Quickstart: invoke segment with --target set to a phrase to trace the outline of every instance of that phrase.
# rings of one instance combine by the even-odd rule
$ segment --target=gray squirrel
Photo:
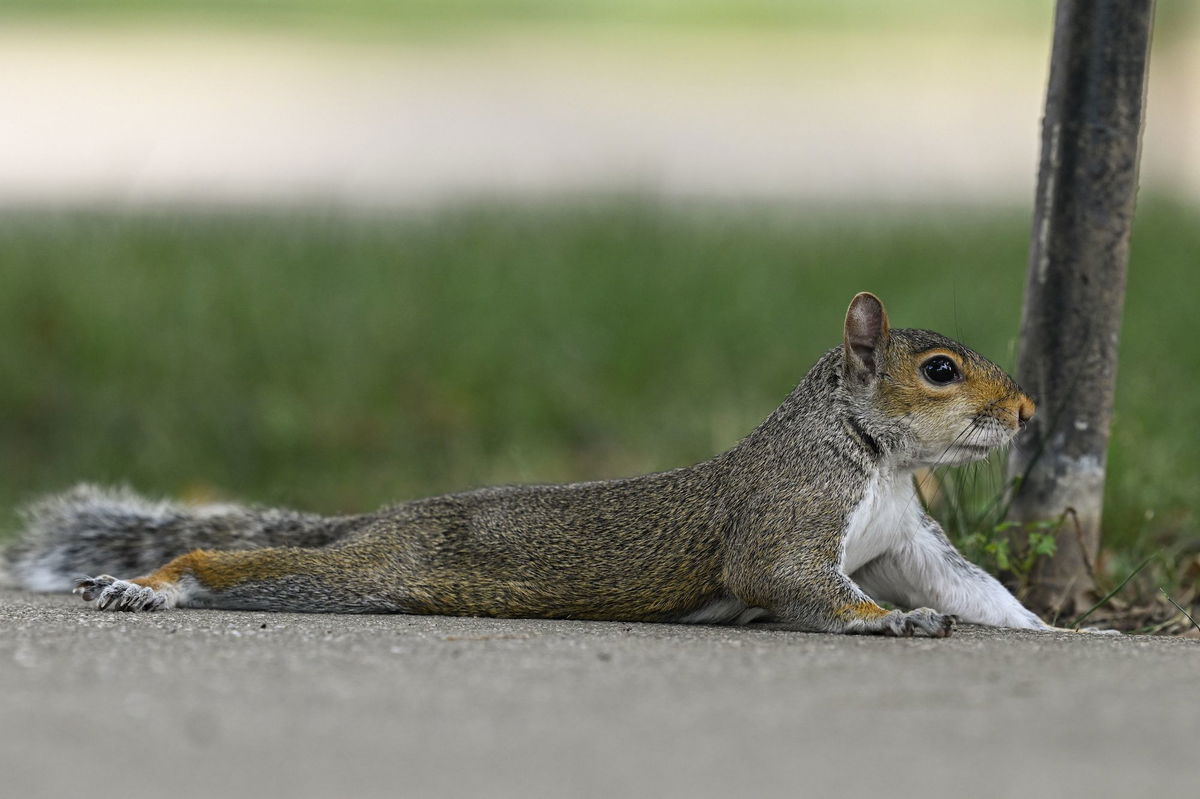
[[[149,611],[180,607],[347,613],[399,613],[740,624],[761,618],[806,631],[947,637],[956,622],[1031,629],[1048,628],[994,578],[961,556],[918,499],[912,473],[918,468],[974,461],[1009,443],[1035,412],[1035,404],[1002,369],[949,338],[922,329],[890,329],[882,302],[871,293],[859,293],[848,306],[842,345],[825,353],[777,409],[733,448],[696,465],[656,474],[606,481],[487,488],[408,502],[371,513],[337,517],[227,504],[193,506],[145,500],[129,491],[83,486],[27,507],[24,531],[4,555],[13,581],[29,590],[73,590],[102,611]],[[108,573],[146,575],[119,580]],[[914,610],[887,610],[878,601]]]

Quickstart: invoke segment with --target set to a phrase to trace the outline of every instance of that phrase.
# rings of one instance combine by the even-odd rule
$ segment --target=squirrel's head
[[[1035,413],[1035,403],[1002,369],[957,342],[931,331],[912,329],[890,329],[882,301],[866,291],[853,297],[845,319],[843,375],[854,405],[896,436],[909,464],[960,463],[985,458],[990,450],[1008,443]]]

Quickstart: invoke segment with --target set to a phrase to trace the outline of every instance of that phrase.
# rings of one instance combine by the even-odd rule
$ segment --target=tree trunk
[[[1020,477],[1008,517],[1015,522],[1065,521],[1058,529],[1056,554],[1037,565],[1028,602],[1035,609],[1060,615],[1076,612],[1094,587],[1092,568],[1099,551],[1102,502],[1130,232],[1135,202],[1153,0],[1058,0],[1051,65],[1042,130],[1040,167],[1019,348],[1018,380],[1039,401],[1039,412],[1021,437],[1010,461],[1010,475]]]

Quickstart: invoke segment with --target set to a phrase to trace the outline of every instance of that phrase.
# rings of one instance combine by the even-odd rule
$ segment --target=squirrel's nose
[[[1036,405],[1030,398],[1022,396],[1018,401],[1016,410],[1019,428],[1024,429],[1029,421],[1036,412]]]

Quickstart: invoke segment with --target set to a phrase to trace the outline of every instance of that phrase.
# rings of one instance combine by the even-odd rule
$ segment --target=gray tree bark
[[[1130,234],[1138,182],[1138,165],[1154,0],[1058,0],[1042,135],[1040,164],[1019,349],[1018,380],[1039,403],[1039,412],[1021,436],[1010,460],[1009,475],[1020,478],[1009,512],[1010,521],[1031,522],[1065,520],[1058,529],[1056,555],[1037,564],[1027,602],[1040,611],[1068,615],[1081,607],[1094,587],[1092,568],[1099,551],[1103,492]]]

